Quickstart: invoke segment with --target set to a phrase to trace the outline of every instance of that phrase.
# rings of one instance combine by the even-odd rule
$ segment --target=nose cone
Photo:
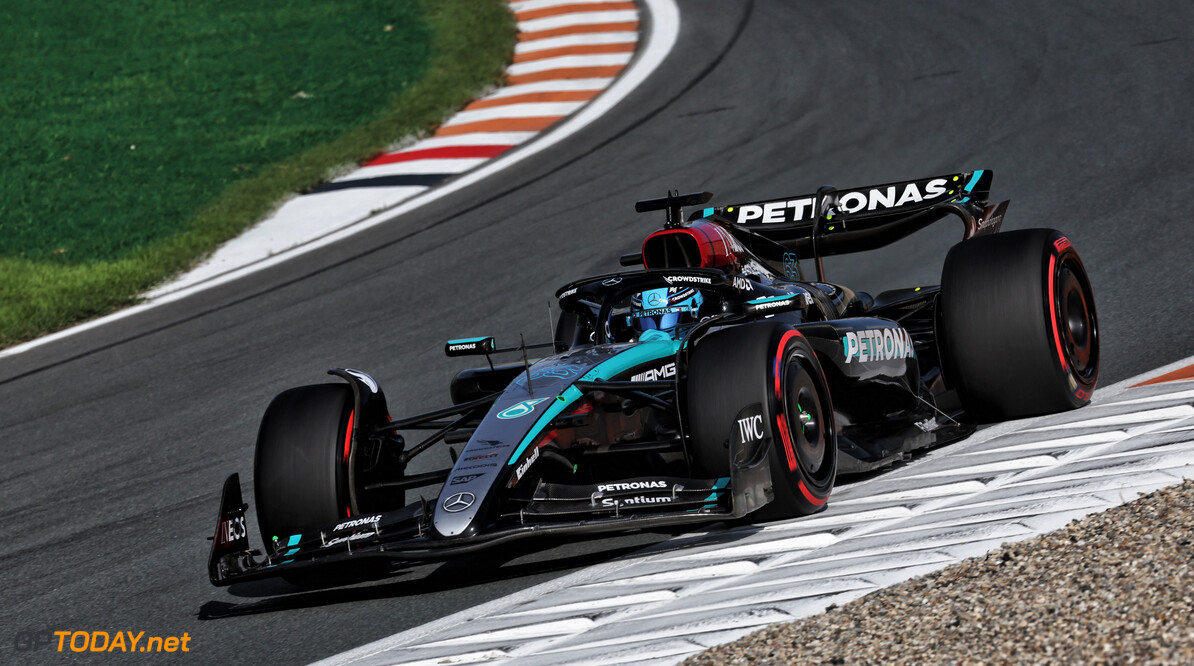
[[[473,522],[478,513],[481,501],[490,483],[485,483],[485,489],[471,482],[456,486],[447,485],[441,493],[433,515],[433,526],[437,535],[443,537],[455,537],[471,535],[476,529]],[[457,489],[466,485],[473,489]]]

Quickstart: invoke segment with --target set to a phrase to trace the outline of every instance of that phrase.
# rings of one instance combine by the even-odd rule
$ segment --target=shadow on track
[[[533,544],[517,544],[440,563],[417,564],[401,563],[383,577],[349,586],[312,590],[291,585],[280,579],[251,582],[230,586],[228,592],[237,597],[266,597],[258,601],[235,603],[212,600],[203,604],[196,615],[199,620],[212,620],[327,606],[371,600],[415,597],[488,583],[556,572],[561,573],[614,560],[670,538],[669,534],[642,533],[631,545],[619,540],[619,546],[603,548],[601,541],[541,542]],[[579,552],[556,556],[550,553],[558,547]]]

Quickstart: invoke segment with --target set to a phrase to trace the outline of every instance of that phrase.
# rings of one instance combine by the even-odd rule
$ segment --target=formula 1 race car
[[[291,388],[271,401],[260,427],[254,463],[255,501],[264,549],[250,549],[238,475],[225,481],[209,563],[210,580],[216,585],[273,576],[304,585],[332,584],[379,563],[441,559],[532,536],[589,534],[736,519],[773,520],[811,514],[825,507],[838,474],[866,472],[891,464],[913,451],[964,438],[980,423],[1072,409],[1087,404],[1098,380],[1099,352],[1095,304],[1082,260],[1065,236],[1051,229],[999,232],[1007,202],[988,206],[989,170],[919,180],[698,210],[685,221],[682,207],[705,206],[711,193],[676,195],[636,203],[637,212],[666,211],[666,223],[620,263],[643,268],[570,282],[555,292],[561,311],[551,343],[498,348],[492,336],[447,341],[447,356],[485,355],[485,365],[458,373],[450,382],[451,407],[393,420],[378,381],[355,369],[330,370],[344,382]],[[822,257],[878,248],[950,215],[963,221],[964,237],[945,258],[940,286],[907,288],[871,295],[825,281]],[[435,445],[464,445],[450,469],[408,475],[409,461]],[[408,500],[407,490],[440,485],[437,498]],[[423,430],[429,435],[412,446],[402,434]],[[492,355],[517,354],[515,363],[493,364]],[[815,280],[805,279],[801,259],[815,267]],[[527,351],[547,348],[550,355],[531,361]]]

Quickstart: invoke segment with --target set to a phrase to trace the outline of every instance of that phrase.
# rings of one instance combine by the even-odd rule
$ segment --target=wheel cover
[[[806,358],[799,354],[793,354],[787,361],[784,372],[784,403],[782,407],[798,465],[810,475],[815,475],[825,463],[827,453],[823,426],[825,422],[824,409],[817,386]]]
[[[1062,263],[1058,270],[1057,288],[1054,299],[1063,351],[1066,360],[1080,380],[1089,383],[1097,371],[1098,358],[1097,327],[1089,289],[1080,268],[1067,260]]]

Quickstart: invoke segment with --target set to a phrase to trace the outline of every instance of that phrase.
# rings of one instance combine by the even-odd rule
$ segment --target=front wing
[[[238,473],[230,475],[224,483],[216,529],[208,565],[210,581],[217,587],[317,568],[339,568],[351,562],[378,558],[401,561],[441,560],[526,538],[580,536],[740,518],[770,502],[774,496],[767,456],[769,447],[759,447],[747,461],[731,465],[731,477],[714,480],[669,479],[629,480],[598,486],[541,484],[531,502],[504,516],[507,520],[494,528],[459,537],[445,538],[435,536],[431,527],[434,506],[424,500],[395,511],[349,519],[312,535],[296,535],[283,540],[276,538],[261,551],[250,547],[246,526],[247,504],[243,503]]]

